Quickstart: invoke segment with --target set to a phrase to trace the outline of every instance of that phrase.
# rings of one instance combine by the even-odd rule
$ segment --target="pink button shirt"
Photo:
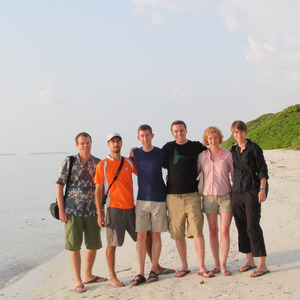
[[[218,195],[218,196],[227,194],[231,191],[231,187],[230,183],[229,174],[231,175],[231,181],[232,181],[234,169],[233,168],[233,161],[231,152],[222,148],[221,148],[213,162],[211,158],[211,153],[209,149],[199,154],[197,163],[198,173],[200,173],[202,159],[202,155],[205,154],[203,166],[204,176],[204,182],[203,195],[207,196],[214,195]]]

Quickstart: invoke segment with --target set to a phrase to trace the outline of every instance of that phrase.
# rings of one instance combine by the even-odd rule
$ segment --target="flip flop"
[[[228,272],[225,268],[225,270],[222,270],[221,272],[223,276],[229,276],[233,274],[229,271]]]
[[[97,276],[96,275],[94,279],[87,282],[84,282],[84,284],[97,283],[107,281],[107,278]]]
[[[178,278],[186,276],[186,275],[192,271],[189,270],[179,270],[181,271],[177,271],[175,277]]]
[[[149,274],[149,276],[147,280],[148,283],[152,283],[153,282],[158,281],[158,275],[153,271],[152,270]]]
[[[246,265],[242,267],[239,272],[245,272],[252,269],[255,269],[257,266]]]
[[[87,291],[84,285],[85,284],[81,284],[75,287],[75,292],[78,293],[82,293]]]
[[[146,282],[146,278],[140,274],[136,275],[134,279],[131,282],[130,280],[130,285],[133,286],[137,286],[145,282]]]
[[[173,269],[168,268],[166,269],[162,272],[157,275],[166,275],[171,274],[177,272]]]
[[[249,276],[253,278],[256,277],[262,276],[270,272],[270,270],[264,271],[260,271],[256,270]]]
[[[214,273],[213,273],[210,271],[203,271],[205,272],[200,272],[196,274],[205,278],[211,278],[215,277]]]
[[[121,281],[117,282],[110,285],[115,288],[121,287],[124,287],[126,285]]]
[[[220,267],[215,267],[215,268],[210,271],[215,274],[220,272]]]

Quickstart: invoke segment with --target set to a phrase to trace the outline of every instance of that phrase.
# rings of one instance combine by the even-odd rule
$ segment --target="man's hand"
[[[106,226],[105,221],[105,212],[101,210],[101,212],[100,217],[98,214],[97,222],[99,227],[104,227]]]
[[[59,209],[59,220],[64,223],[67,223],[68,220],[67,215],[64,209],[63,210]]]
[[[261,178],[260,183],[260,190],[258,194],[258,200],[260,204],[266,200],[266,193],[265,191],[266,187],[266,183],[267,179],[268,178],[265,177]]]
[[[264,192],[259,192],[258,195],[258,199],[260,204],[265,201],[266,201],[266,193]]]
[[[134,157],[134,150],[138,149],[136,148],[138,147],[134,147],[130,149],[129,157],[130,155],[130,157]]]

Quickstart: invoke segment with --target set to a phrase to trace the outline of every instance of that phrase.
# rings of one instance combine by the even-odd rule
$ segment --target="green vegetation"
[[[267,114],[263,115],[256,119],[247,123],[248,131],[247,137],[260,146],[264,150],[285,148],[292,149],[300,150],[300,104],[296,104],[285,109],[281,112],[274,114]],[[221,145],[226,149],[229,149],[236,142],[232,136]]]

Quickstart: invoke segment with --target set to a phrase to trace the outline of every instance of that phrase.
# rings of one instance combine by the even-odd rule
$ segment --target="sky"
[[[74,138],[80,132],[85,131],[93,136],[93,153],[107,155],[106,135],[111,132],[119,132],[123,138],[123,154],[127,155],[131,147],[140,145],[137,139],[137,128],[142,124],[150,124],[155,134],[153,144],[160,147],[172,139],[170,124],[177,119],[183,120],[187,123],[188,139],[202,141],[204,130],[209,126],[216,126],[221,129],[226,140],[230,135],[230,125],[235,120],[250,121],[265,113],[275,113],[300,102],[300,0],[294,0],[122,0],[0,0],[0,131],[1,135],[0,154],[9,153],[22,154],[40,152],[65,152],[76,153]]]

